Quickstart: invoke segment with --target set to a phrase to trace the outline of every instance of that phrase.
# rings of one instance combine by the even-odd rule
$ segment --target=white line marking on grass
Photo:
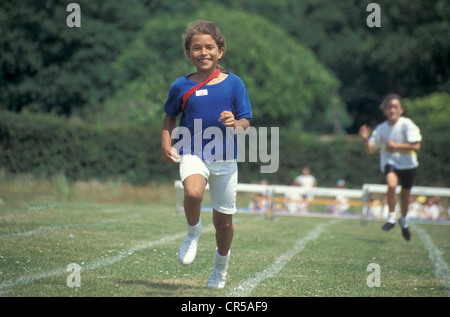
[[[130,216],[126,216],[118,218],[114,218],[102,220],[93,223],[79,224],[67,224],[51,226],[43,227],[36,229],[24,232],[12,233],[4,234],[0,234],[0,239],[4,238],[23,237],[32,235],[44,232],[49,231],[57,230],[67,228],[77,227],[89,225],[103,224],[111,222],[124,220],[134,218],[138,216],[136,215],[132,215]]]
[[[308,242],[317,239],[326,226],[337,222],[340,220],[334,220],[327,222],[318,224],[313,231],[310,232],[305,236],[296,241],[292,248],[284,253],[277,257],[271,265],[262,271],[257,273],[253,276],[249,278],[244,281],[237,287],[230,291],[228,295],[230,297],[247,297],[253,290],[261,282],[267,278],[273,276],[282,270],[286,263],[290,261],[293,256],[302,251]]]
[[[94,269],[105,266],[113,264],[131,255],[135,252],[153,247],[162,244],[174,241],[185,236],[186,235],[186,231],[164,237],[158,240],[149,241],[145,243],[134,246],[130,248],[124,250],[118,254],[109,258],[96,261],[83,265],[81,271],[85,270]],[[67,274],[66,267],[57,269],[39,273],[20,276],[18,279],[14,280],[5,281],[0,284],[0,294],[5,294],[7,291],[7,289],[21,284],[27,284],[40,279],[54,276],[63,274]],[[211,224],[208,228],[203,229],[202,233],[210,231],[214,228]]]
[[[6,238],[23,237],[32,235],[48,231],[58,230],[60,229],[74,227],[79,226],[81,225],[73,224],[65,224],[67,225],[62,225],[52,226],[42,227],[37,229],[24,232],[12,233],[6,234],[2,234],[0,235],[0,239],[2,238]]]
[[[448,296],[450,296],[450,271],[447,264],[441,256],[439,249],[435,246],[427,232],[423,229],[418,226],[414,225],[414,229],[419,233],[419,236],[426,249],[428,250],[429,257],[434,265],[435,271],[435,275],[438,279],[446,288]]]

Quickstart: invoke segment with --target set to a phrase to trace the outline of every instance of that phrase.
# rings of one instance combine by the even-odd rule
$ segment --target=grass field
[[[210,212],[202,213],[203,231],[196,260],[191,266],[184,267],[178,263],[176,254],[185,234],[185,219],[183,214],[175,212],[175,192],[172,186],[137,188],[115,182],[101,184],[96,182],[69,184],[62,178],[46,182],[24,177],[12,180],[6,179],[0,183],[0,295],[4,297],[88,296],[155,297],[327,297],[448,297],[450,293],[450,273],[448,267],[450,260],[450,225],[411,224],[412,239],[409,243],[403,240],[398,225],[391,232],[382,232],[380,222],[371,222],[364,227],[356,220],[285,216],[268,219],[261,215],[235,214],[235,236],[232,247],[226,288],[222,290],[209,290],[204,287],[213,265],[215,241]],[[372,263],[378,264],[380,286],[369,287],[367,280],[374,281],[372,273],[377,273],[367,268]],[[66,270],[72,262],[80,266],[79,277],[80,285],[70,287],[68,281],[76,281],[74,271]]]

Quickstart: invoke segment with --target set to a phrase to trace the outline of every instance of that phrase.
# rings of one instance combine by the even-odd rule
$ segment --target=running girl
[[[218,63],[224,55],[226,48],[224,38],[214,23],[207,21],[196,21],[188,26],[184,35],[184,47],[186,56],[196,68],[196,72],[176,79],[171,86],[167,100],[164,106],[165,115],[162,128],[162,150],[167,162],[179,162],[180,177],[184,187],[184,207],[187,223],[187,235],[178,252],[178,258],[181,264],[188,265],[194,261],[202,228],[200,214],[202,200],[206,184],[209,183],[213,214],[213,223],[216,230],[216,239],[215,264],[206,286],[210,288],[223,288],[225,285],[231,245],[234,232],[232,217],[236,211],[237,159],[237,146],[235,138],[231,138],[233,144],[229,145],[230,139],[227,134],[237,128],[247,129],[250,125],[249,121],[252,117],[250,101],[244,84],[238,76],[224,70]],[[181,114],[179,126],[190,131],[191,140],[190,145],[185,146],[186,142],[177,151],[172,144],[172,132],[176,126],[177,117]],[[222,138],[216,134],[206,137],[205,131],[209,128],[222,133]],[[198,123],[201,119],[201,132],[194,124],[194,119]],[[174,142],[181,141],[175,137]],[[199,137],[201,144],[199,152]],[[224,158],[219,161],[217,157]],[[232,155],[230,160],[230,150]]]
[[[402,234],[405,239],[409,241],[411,236],[408,228],[408,224],[406,219],[409,203],[410,193],[417,170],[418,164],[416,151],[420,149],[422,137],[419,128],[408,118],[402,116],[404,110],[400,97],[396,94],[389,94],[384,100],[380,107],[387,119],[377,127],[370,136],[371,128],[364,124],[360,129],[359,133],[363,139],[366,151],[370,154],[380,149],[380,169],[385,174],[388,187],[387,196],[389,211],[387,222],[382,227],[383,230],[389,230],[394,227],[396,220],[395,214],[396,198],[395,192],[397,185],[401,184],[400,200],[401,216],[399,220],[402,230]]]

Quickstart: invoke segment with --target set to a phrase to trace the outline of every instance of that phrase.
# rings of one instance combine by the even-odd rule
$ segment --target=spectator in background
[[[450,219],[450,198],[447,198],[447,213],[446,217],[449,217]]]
[[[381,200],[378,199],[376,194],[375,193],[371,193],[369,197],[369,207],[370,209],[368,214],[375,219],[382,219],[382,215],[383,205],[381,201]]]
[[[348,203],[348,197],[342,194],[339,194],[335,196],[335,204],[329,206],[329,211],[333,214],[343,214],[347,212],[349,212],[350,205]],[[336,187],[339,188],[345,188],[346,184],[345,180],[341,178],[336,181]]]
[[[423,211],[424,207],[423,205],[426,201],[426,197],[422,195],[416,198],[413,196],[410,197],[410,201],[408,214],[408,218],[415,218],[419,219],[424,217],[423,215]]]
[[[426,202],[424,206],[424,215],[426,219],[433,220],[437,220],[441,218],[444,213],[443,209],[440,205],[440,203],[439,198],[435,197],[429,197],[426,201]]]
[[[315,187],[317,187],[317,182],[316,178],[312,175],[309,167],[304,167],[302,170],[302,174],[297,176],[294,180],[294,181],[293,185],[297,186],[301,186],[306,189],[311,189]],[[307,194],[303,196],[305,199],[310,201],[314,198],[312,194]]]
[[[250,208],[252,212],[263,212],[267,210],[269,201],[268,200],[267,193],[265,192],[258,192],[253,198],[249,205],[249,209]],[[267,180],[262,180],[258,183],[261,185],[268,185],[268,184]]]
[[[391,213],[390,208],[388,201],[388,197],[387,195],[383,195],[382,200],[383,206],[382,215],[382,219],[386,220],[389,219],[389,216],[392,215],[392,211]],[[397,218],[400,213],[400,208],[399,203],[396,203],[394,209],[394,213]]]
[[[300,193],[300,192],[294,188],[295,187],[301,186],[295,182],[295,179],[291,184],[291,186],[293,186],[293,189],[285,194],[284,201],[285,206],[286,204],[287,210],[291,213],[302,213],[307,211],[308,207],[308,203],[303,197]]]

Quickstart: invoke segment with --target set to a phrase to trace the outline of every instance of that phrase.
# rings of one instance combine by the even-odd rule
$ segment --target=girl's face
[[[384,111],[383,111],[388,120],[388,122],[392,124],[398,121],[398,120],[401,116],[403,113],[403,108],[399,100],[397,99],[391,99],[384,107]]]
[[[196,67],[198,72],[210,72],[214,71],[219,61],[223,55],[223,49],[219,50],[218,46],[212,36],[208,34],[201,34],[197,35],[194,35],[192,39],[190,49],[186,50],[186,54],[190,60]]]

